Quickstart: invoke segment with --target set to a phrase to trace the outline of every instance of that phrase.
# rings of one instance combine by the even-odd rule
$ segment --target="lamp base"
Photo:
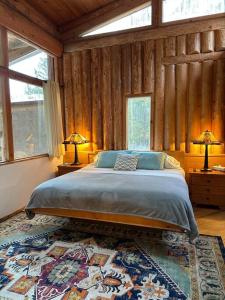
[[[82,163],[78,162],[75,162],[71,163],[71,165],[80,165]]]
[[[212,172],[212,169],[206,168],[201,169],[202,172]]]

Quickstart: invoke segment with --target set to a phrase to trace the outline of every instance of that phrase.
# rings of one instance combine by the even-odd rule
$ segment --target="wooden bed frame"
[[[88,220],[115,223],[131,225],[137,226],[154,228],[167,230],[171,230],[179,232],[185,232],[185,230],[178,225],[174,225],[169,223],[157,220],[149,219],[139,216],[123,215],[117,214],[105,213],[85,211],[65,209],[49,208],[36,208],[30,210],[36,214],[40,214],[47,215],[64,217],[75,218],[84,220]],[[184,168],[184,152],[175,151],[173,152],[166,152],[175,158],[180,162],[182,167]]]

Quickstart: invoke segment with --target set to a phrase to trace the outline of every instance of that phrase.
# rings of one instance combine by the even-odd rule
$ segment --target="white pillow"
[[[166,155],[164,166],[165,169],[177,169],[181,168],[180,164],[181,163],[174,158],[175,157],[170,156],[167,154]]]

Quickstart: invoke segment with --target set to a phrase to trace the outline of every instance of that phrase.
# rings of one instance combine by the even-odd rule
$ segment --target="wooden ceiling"
[[[49,19],[58,26],[60,26],[81,17],[82,16],[98,9],[114,1],[115,0],[25,0],[30,4],[38,11]]]

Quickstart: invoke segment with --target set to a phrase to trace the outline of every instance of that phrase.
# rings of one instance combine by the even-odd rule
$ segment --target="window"
[[[82,34],[83,37],[87,36],[94,35],[111,32],[128,29],[141,27],[144,26],[151,25],[151,15],[152,11],[151,10],[151,6],[148,6],[138,11],[134,12],[129,15],[112,22],[95,30],[93,30],[88,33],[86,33]]]
[[[44,109],[43,80],[48,80],[48,68],[49,56],[44,52],[23,40],[13,34],[8,32],[4,29],[0,29],[0,48],[3,44],[0,55],[0,161],[19,159],[47,153],[47,135],[46,131],[47,125],[45,120]],[[8,41],[8,48],[5,44],[6,36]],[[3,52],[8,51],[8,56]]]
[[[221,13],[225,12],[225,1],[223,0],[163,0],[163,22],[167,22],[172,21],[196,17]]]
[[[127,146],[129,150],[150,150],[150,134],[151,112],[151,96],[145,96],[143,97],[129,97],[127,105]]]
[[[26,42],[9,33],[8,36],[9,61],[9,68],[12,70],[43,80],[48,80],[48,55],[44,52],[32,46]]]
[[[10,80],[10,87],[11,105],[12,115],[13,133],[14,151],[14,155],[15,159],[34,156],[43,153],[47,153],[47,143],[46,126],[44,114],[44,100],[43,89],[44,88],[13,80]]]

